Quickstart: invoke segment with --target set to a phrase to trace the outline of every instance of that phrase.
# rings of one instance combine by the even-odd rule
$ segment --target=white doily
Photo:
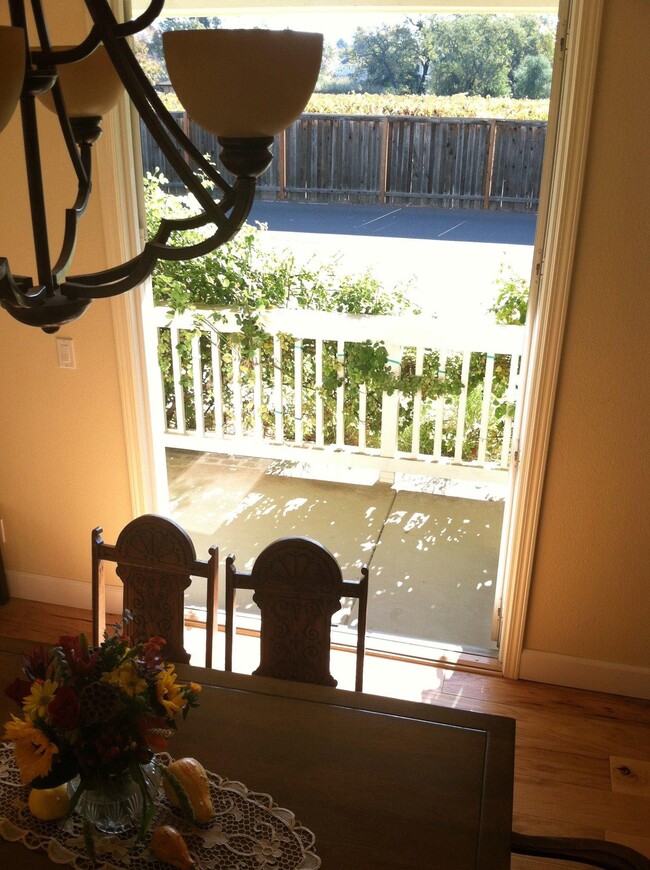
[[[210,794],[216,815],[211,822],[202,826],[189,825],[171,806],[162,793],[156,801],[156,813],[149,830],[164,824],[173,825],[183,836],[198,867],[208,870],[317,870],[322,864],[314,850],[315,840],[313,833],[298,822],[291,811],[277,807],[269,795],[250,791],[243,783],[226,780],[208,770]],[[109,836],[95,832],[97,863],[93,863],[88,856],[83,839],[81,818],[75,813],[64,819],[48,822],[36,819],[27,807],[29,788],[22,785],[14,759],[11,742],[0,743],[0,836],[7,841],[18,841],[30,849],[43,849],[54,864],[67,864],[80,870],[168,870],[169,866],[155,858],[148,848],[149,835],[143,844],[135,843],[135,832]],[[161,764],[169,764],[172,759],[166,752],[157,756]]]

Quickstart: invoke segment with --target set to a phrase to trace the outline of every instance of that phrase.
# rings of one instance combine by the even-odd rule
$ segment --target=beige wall
[[[110,301],[94,302],[86,316],[61,330],[60,335],[73,339],[77,365],[74,371],[58,368],[54,336],[20,325],[4,312],[0,313],[0,516],[4,521],[6,540],[3,550],[5,566],[10,570],[77,580],[90,580],[90,530],[101,523],[112,537],[132,515]],[[33,274],[24,171],[20,151],[20,121],[17,113],[9,126],[0,136],[0,157],[3,173],[3,198],[0,210],[0,251],[10,255],[13,272]],[[56,217],[51,234],[51,249],[58,251],[61,233],[62,204],[70,205],[76,193],[60,142],[54,116],[43,112],[46,125],[42,141],[47,147],[48,204]],[[94,199],[85,218],[74,271],[94,270],[107,263],[99,195]],[[70,26],[83,36],[81,2],[58,4],[59,24]],[[63,40],[64,29],[55,26],[52,41]],[[90,250],[82,243],[84,238],[94,239]],[[107,145],[99,141],[100,154]]]
[[[648,419],[647,354],[650,299],[647,229],[648,188],[647,145],[649,138],[647,91],[650,72],[646,40],[650,27],[650,5],[644,0],[607,0],[589,157],[562,368],[543,503],[526,636],[526,648],[622,664],[650,665],[648,537]],[[102,523],[110,540],[129,518],[131,510],[110,303],[100,300],[81,320],[62,331],[76,342],[77,371],[57,369],[54,338],[15,324],[6,314],[0,314],[0,513],[6,528],[5,563],[11,570],[84,580],[89,576],[89,530]],[[0,217],[0,249],[16,252],[16,263],[26,256],[23,216],[12,204],[20,199],[5,187]],[[2,185],[20,185],[15,152],[16,120],[0,137],[0,153],[5,174]],[[107,258],[96,200],[83,229],[96,240],[92,262],[77,262],[77,268],[94,268]],[[77,21],[75,3],[58,4],[59,13]]]
[[[650,351],[650,280],[648,143],[650,139],[648,84],[650,80],[650,4],[644,0],[606,0],[587,169],[560,378],[544,493],[525,643],[527,649],[650,668],[650,461],[648,360]]]

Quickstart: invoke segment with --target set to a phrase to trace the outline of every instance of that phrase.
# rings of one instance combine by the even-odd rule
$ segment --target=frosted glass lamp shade
[[[316,84],[321,64],[323,38],[321,34],[284,31],[215,29],[203,30],[171,31],[163,34],[163,46],[170,79],[178,98],[190,116],[203,128],[220,137],[256,138],[273,136],[287,127],[301,114]]]
[[[70,118],[86,118],[103,116],[116,105],[123,89],[122,83],[110,60],[104,47],[100,45],[93,53],[83,60],[74,63],[62,64],[57,67],[58,78],[62,91],[67,113]],[[52,95],[49,91],[39,97],[45,106],[54,112],[55,108]],[[60,50],[64,47],[56,46],[53,50]]]
[[[26,52],[25,47],[25,34],[22,28],[0,26],[0,132],[5,128],[11,118],[18,102],[24,81]]]

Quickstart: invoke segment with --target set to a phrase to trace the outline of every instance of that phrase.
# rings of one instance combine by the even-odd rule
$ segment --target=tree
[[[150,79],[155,83],[169,80],[164,57],[162,37],[163,33],[175,30],[184,30],[217,29],[220,25],[220,19],[216,17],[171,17],[160,19],[133,41],[136,57]]]
[[[515,16],[510,37],[512,50],[511,67],[509,77],[514,88],[515,75],[525,58],[529,56],[546,58],[551,66],[553,61],[556,25],[556,19],[552,16]]]
[[[354,68],[356,78],[365,90],[380,93],[389,93],[400,94],[409,93],[420,94],[424,93],[429,66],[429,60],[422,48],[421,30],[407,23],[399,25],[385,25],[371,29],[358,28],[354,35],[352,45],[344,51],[344,61]]]
[[[507,73],[509,65],[510,52],[507,41],[507,32],[502,16],[473,16],[432,16],[425,26],[425,38],[431,62],[431,72],[430,89],[433,93],[445,95],[457,93],[485,96],[507,96],[510,91]]]
[[[552,72],[552,65],[547,57],[529,55],[524,59],[515,72],[514,79],[513,96],[518,99],[547,99],[550,95]]]
[[[430,91],[440,95],[459,93],[482,96],[508,96],[512,94],[516,70],[528,55],[547,57],[550,64],[553,50],[553,31],[549,17],[502,15],[437,15],[426,18],[422,26],[424,48],[431,61]]]

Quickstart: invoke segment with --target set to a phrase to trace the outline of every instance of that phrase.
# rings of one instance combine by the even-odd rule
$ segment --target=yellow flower
[[[102,675],[102,681],[106,682],[119,688],[128,696],[133,697],[142,693],[147,689],[147,681],[139,676],[132,661],[126,661],[116,669]]]
[[[156,687],[158,700],[163,706],[168,716],[173,717],[188,703],[183,693],[185,686],[179,686],[176,682],[177,677],[174,671],[174,665],[170,664],[158,674]]]
[[[189,687],[192,692],[199,693],[202,691],[202,685],[194,682],[190,682]]]
[[[44,681],[36,681],[32,684],[30,693],[23,701],[23,707],[25,715],[33,721],[46,718],[47,707],[52,699],[58,687],[59,683],[48,679]]]
[[[12,721],[5,724],[5,738],[14,742],[14,753],[19,769],[22,782],[27,784],[37,777],[44,776],[51,771],[53,756],[59,752],[58,747],[49,740],[46,735],[29,721],[22,720],[12,715]]]

